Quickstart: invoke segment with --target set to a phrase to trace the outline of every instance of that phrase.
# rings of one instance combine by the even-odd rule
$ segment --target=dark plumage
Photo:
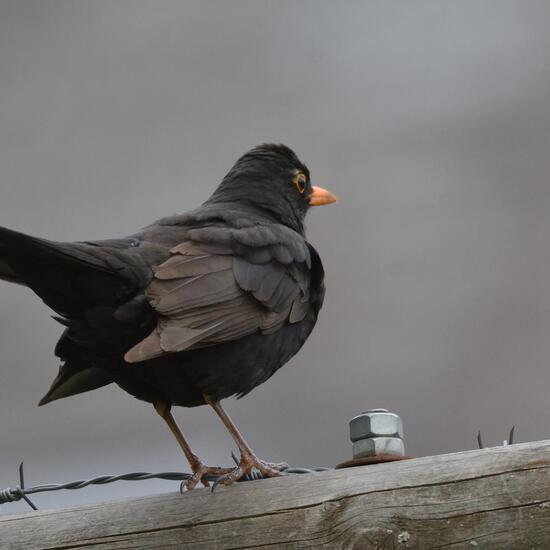
[[[231,395],[242,396],[267,379],[301,348],[314,326],[324,297],[323,268],[316,250],[305,240],[304,217],[311,204],[325,204],[336,200],[330,193],[310,185],[309,172],[290,149],[282,145],[265,145],[254,148],[237,161],[210,198],[197,210],[159,220],[131,237],[93,242],[57,243],[0,228],[0,279],[29,286],[57,315],[66,328],[54,352],[63,362],[58,375],[40,404],[115,382],[134,397],[151,402],[166,419],[171,405],[192,406],[216,402]]]

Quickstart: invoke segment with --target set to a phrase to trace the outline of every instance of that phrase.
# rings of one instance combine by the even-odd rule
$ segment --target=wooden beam
[[[208,489],[198,489],[183,495],[177,493],[63,509],[0,517],[0,547],[17,550],[86,548],[101,549],[187,548],[192,549],[282,548],[427,549],[443,548],[456,549],[541,549],[550,548],[550,440],[325,472],[243,483],[217,489],[213,495]]]

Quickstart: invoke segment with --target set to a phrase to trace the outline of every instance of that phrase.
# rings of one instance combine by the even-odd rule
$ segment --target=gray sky
[[[205,200],[239,155],[260,142],[275,141],[290,144],[311,170],[314,182],[335,191],[341,203],[309,213],[308,237],[321,253],[327,274],[327,297],[316,329],[298,356],[244,400],[226,402],[229,411],[260,457],[305,466],[335,464],[351,456],[347,421],[365,408],[385,406],[404,417],[407,453],[419,456],[473,448],[478,428],[490,444],[500,443],[514,423],[520,441],[550,438],[548,403],[550,344],[550,4],[536,1],[240,1],[136,1],[0,0],[0,225],[57,240],[97,239],[126,235],[160,217],[193,208]],[[113,386],[36,408],[58,369],[52,350],[62,328],[48,317],[49,311],[29,290],[0,282],[0,488],[16,485],[18,461],[25,459],[28,484],[63,481],[126,471],[189,470],[175,442],[152,408]],[[176,416],[197,453],[209,464],[230,463],[231,441],[210,409],[177,409]],[[48,507],[177,489],[177,483],[124,484],[36,498],[37,504]],[[0,514],[27,509],[20,504],[2,507]]]

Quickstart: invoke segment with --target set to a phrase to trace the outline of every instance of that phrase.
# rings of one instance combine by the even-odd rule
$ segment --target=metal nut
[[[403,438],[403,427],[401,417],[384,409],[370,409],[353,418],[350,422],[350,440],[354,442],[368,438],[375,438],[379,437],[386,438],[390,437]]]
[[[353,442],[353,458],[356,459],[372,456],[383,455],[404,456],[405,452],[403,441],[399,438],[393,437],[375,437],[373,438],[363,439]]]

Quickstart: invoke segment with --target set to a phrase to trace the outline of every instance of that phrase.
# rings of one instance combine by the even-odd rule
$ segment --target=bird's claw
[[[213,476],[219,476],[228,475],[233,470],[230,468],[212,467],[203,465],[201,462],[193,466],[193,474],[186,482],[181,484],[188,490],[191,490],[195,488],[199,482],[205,487],[209,487],[209,481],[205,477],[210,475]]]
[[[286,463],[271,463],[258,459],[255,455],[242,454],[238,466],[220,476],[214,483],[212,487],[212,493],[218,485],[230,485],[251,473],[253,469],[257,470],[265,477],[275,477],[285,475],[284,471],[290,466]]]

